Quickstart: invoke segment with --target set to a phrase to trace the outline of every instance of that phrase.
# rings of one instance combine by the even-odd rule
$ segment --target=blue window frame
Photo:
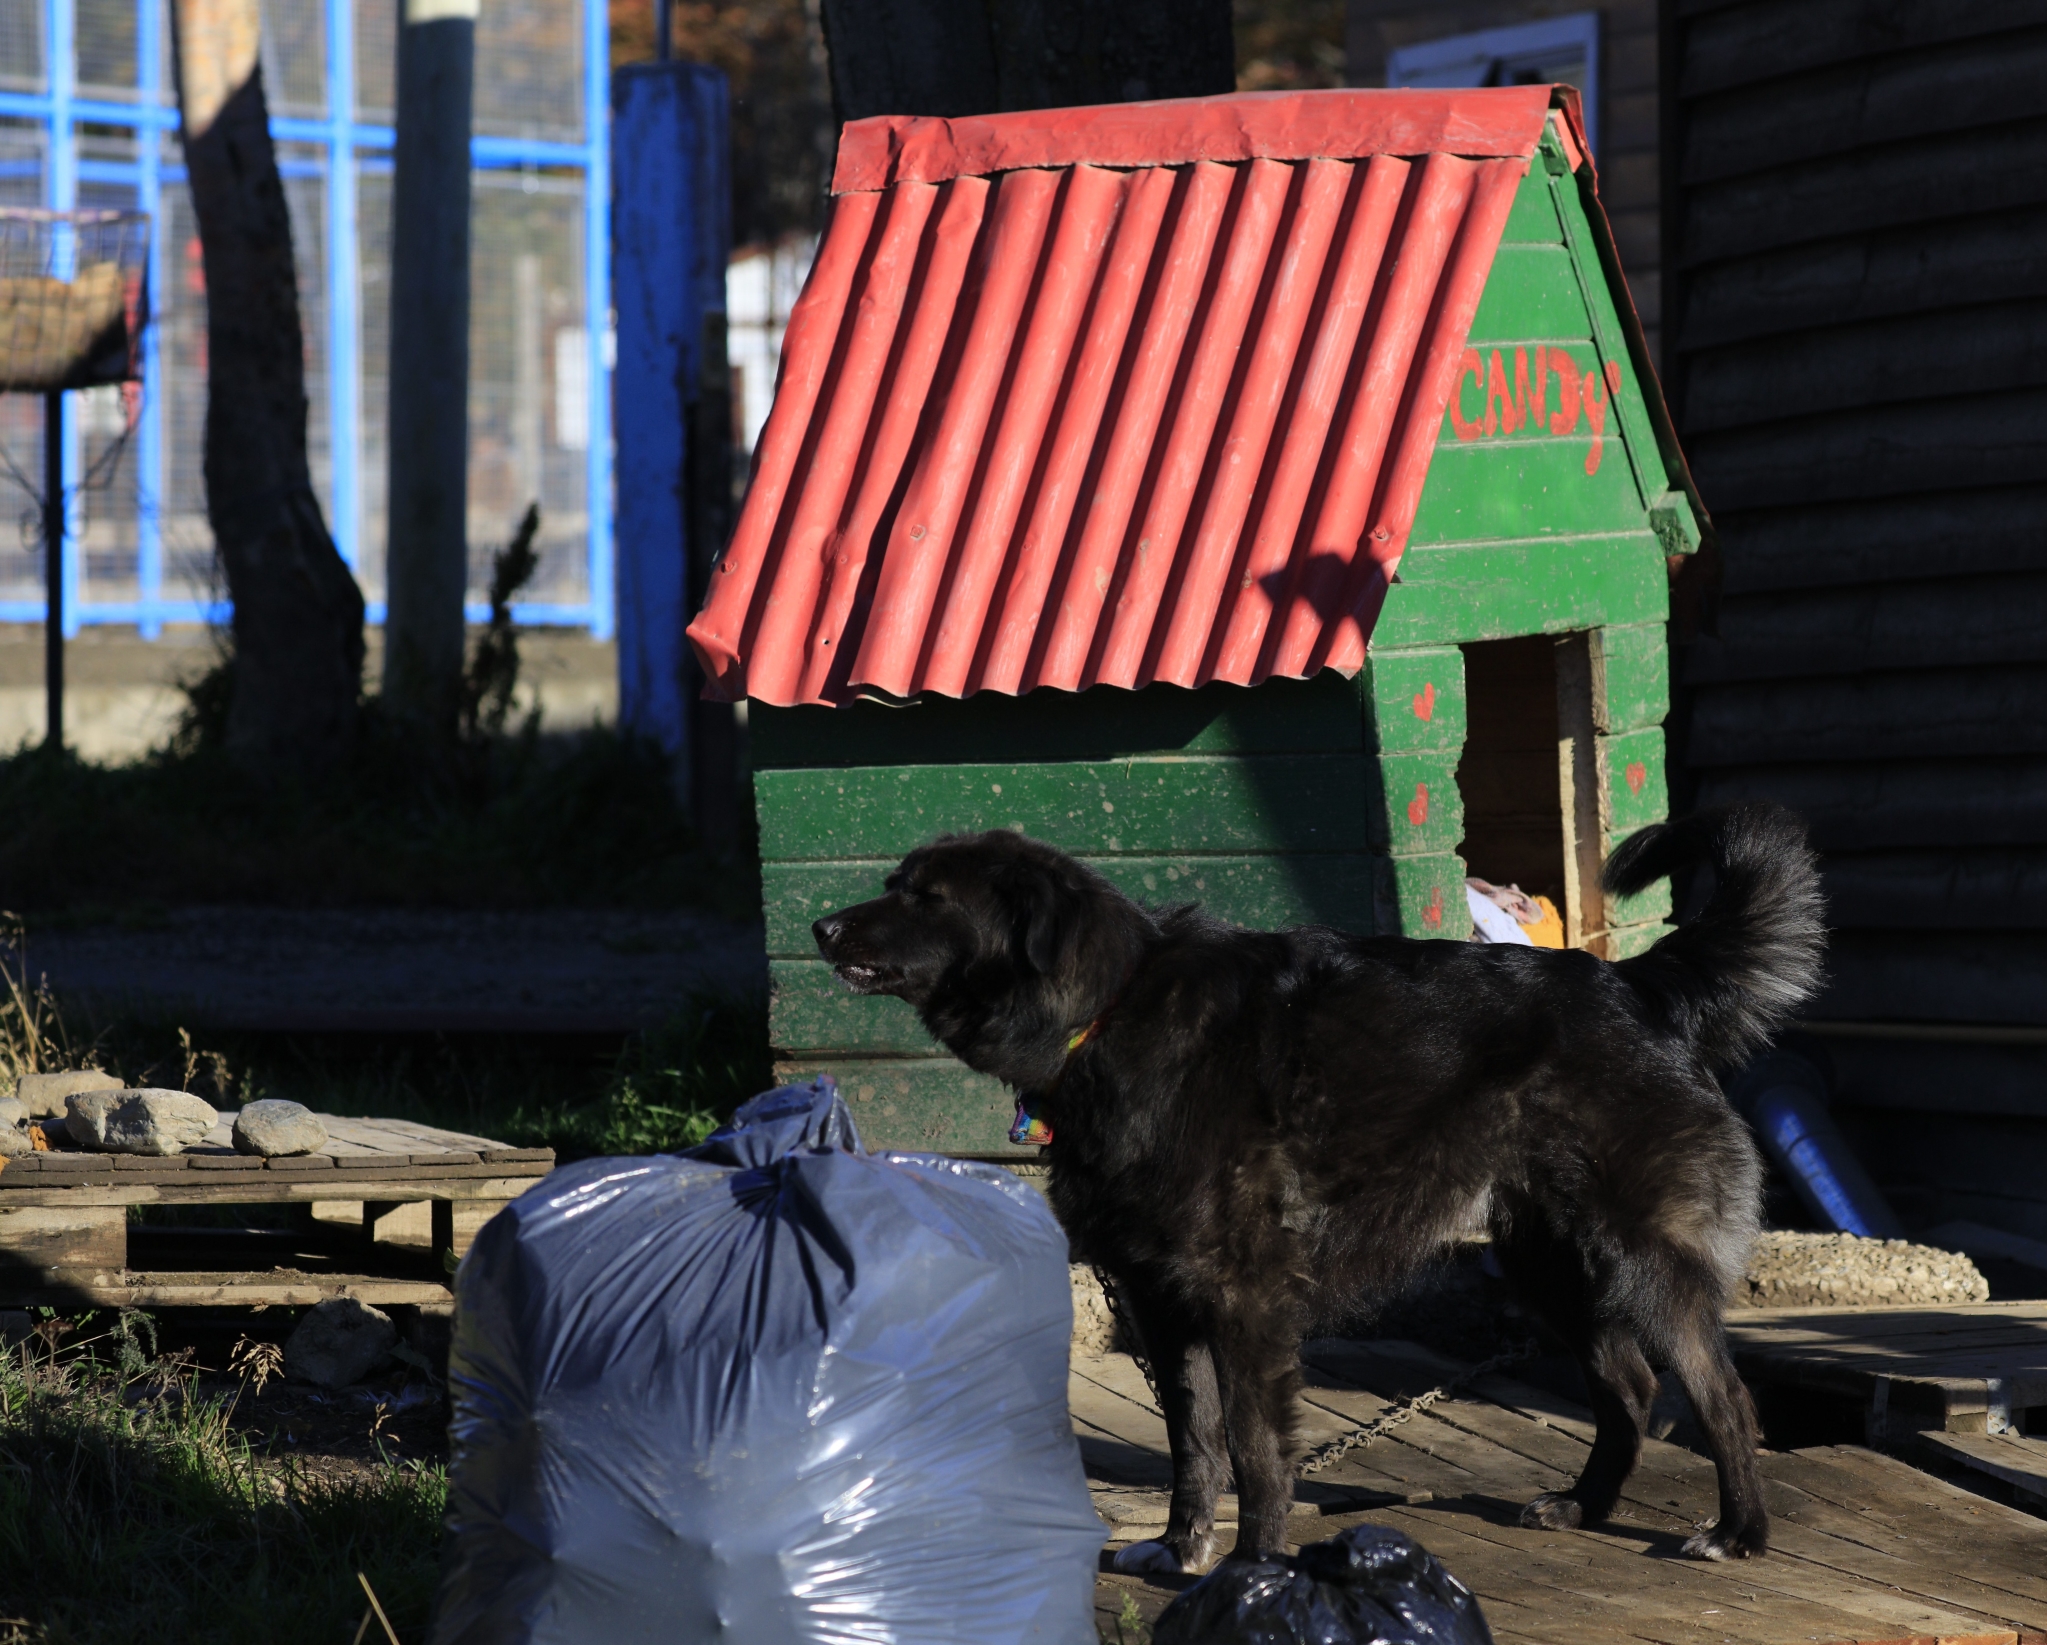
[[[614,632],[610,399],[608,28],[602,0],[495,0],[483,7],[478,39],[475,311],[471,397],[471,618],[481,619],[490,545],[503,540],[531,492],[543,499],[543,575],[533,597],[514,608],[519,621],[578,627],[606,639]],[[64,209],[119,204],[151,214],[150,290],[157,319],[145,335],[142,399],[134,412],[90,408],[67,419],[66,492],[74,500],[64,568],[66,625],[131,624],[152,638],[168,623],[224,621],[228,610],[209,585],[196,426],[203,411],[203,335],[186,294],[199,292],[179,152],[164,0],[10,0],[0,31],[0,200]],[[264,74],[273,134],[293,213],[308,352],[309,436],[317,485],[337,547],[364,584],[371,622],[381,622],[382,395],[379,287],[391,146],[389,53],[397,0],[264,0]],[[0,621],[41,621],[44,605],[30,553],[0,542]],[[21,443],[32,407],[13,396],[1,434],[24,473],[39,469]]]

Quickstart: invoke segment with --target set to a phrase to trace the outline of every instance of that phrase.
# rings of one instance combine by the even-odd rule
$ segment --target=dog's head
[[[917,1008],[928,1029],[971,1065],[1015,1082],[1036,1077],[1017,1060],[1035,1065],[1068,1022],[1083,1022],[1104,1007],[1132,962],[1150,924],[1141,911],[1081,863],[1050,847],[1009,830],[943,838],[911,853],[886,880],[884,895],[817,920],[812,929],[820,951],[841,981],[858,993],[895,995]]]

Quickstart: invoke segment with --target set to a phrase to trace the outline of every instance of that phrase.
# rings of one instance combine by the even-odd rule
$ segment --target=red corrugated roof
[[[784,340],[780,378],[739,525],[690,634],[717,696],[781,704],[844,701],[866,688],[900,694],[1234,682],[1357,666],[1409,530],[1468,334],[1514,195],[1549,117],[1550,87],[1266,94],[945,120],[887,116],[845,128],[831,223]]]

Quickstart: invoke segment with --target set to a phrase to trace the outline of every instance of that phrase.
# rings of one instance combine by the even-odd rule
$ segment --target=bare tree
[[[312,772],[331,765],[348,750],[356,729],[364,649],[362,596],[330,537],[309,476],[303,342],[289,216],[270,134],[258,59],[259,0],[175,0],[172,8],[183,148],[201,244],[207,293],[209,389],[203,454],[208,513],[232,605],[233,668],[226,743],[250,765]]]

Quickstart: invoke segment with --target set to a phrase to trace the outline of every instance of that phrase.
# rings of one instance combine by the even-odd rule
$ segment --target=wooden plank
[[[1557,794],[1561,814],[1564,930],[1567,947],[1587,949],[1604,958],[1607,921],[1601,873],[1608,835],[1613,832],[1596,728],[1589,634],[1579,632],[1558,642],[1554,654],[1556,717]]]
[[[1363,816],[1366,842],[1373,851],[1399,856],[1433,855],[1454,851],[1465,834],[1465,807],[1457,780],[1458,750],[1427,750],[1418,752],[1382,754],[1368,762],[1369,791]]]
[[[1192,690],[1161,684],[1133,692],[1104,686],[1077,693],[1049,690],[1014,696],[989,691],[958,700],[934,695],[901,705],[861,701],[842,707],[751,705],[748,743],[755,771],[860,765],[947,764],[985,760],[993,750],[1020,763],[1121,757],[1163,751],[1218,754],[1345,752],[1360,748],[1360,718],[1355,688],[1343,676],[1326,671],[1308,680],[1274,679],[1252,688],[1219,683]]]
[[[1472,927],[1463,884],[1466,872],[1464,860],[1455,854],[1381,859],[1378,869],[1378,887],[1375,899],[1375,927],[1377,934],[1468,941]]]
[[[1609,415],[1598,459],[1591,471],[1593,438],[1581,422],[1577,436],[1496,436],[1461,442],[1454,433],[1436,448],[1411,532],[1411,549],[1568,534],[1620,534],[1640,529],[1646,519],[1616,420]]]
[[[2037,931],[2047,926],[2047,851],[2039,847],[1952,849],[1932,840],[1924,850],[1829,856],[1822,867],[1829,924],[1834,928],[1907,929],[1971,928]]]
[[[1975,1116],[2047,1119],[2047,1044],[2015,1045],[1954,1043],[1929,1037],[1923,1040],[1827,1033],[1825,1042],[1846,1100],[1840,1104],[1844,1112],[1852,1109],[1858,1128],[1919,1115],[1921,1124],[1964,1124]]]
[[[438,1283],[353,1275],[185,1274],[168,1271],[141,1273],[129,1271],[117,1279],[110,1275],[45,1286],[23,1294],[23,1300],[61,1306],[165,1308],[182,1307],[308,1307],[333,1297],[352,1297],[374,1307],[452,1303],[451,1288]]]
[[[2047,192],[2047,138],[2032,121],[1934,135],[1912,144],[1887,144],[1773,169],[1766,174],[1695,186],[1685,192],[1682,230],[1685,262],[1712,262],[1797,243],[1913,223],[1930,223],[2039,203]]]
[[[1916,1452],[1938,1467],[1957,1468],[1994,1479],[2014,1488],[2037,1504],[2047,1504],[2047,1440],[2012,1434],[1985,1435],[1926,1432],[1915,1437]]]
[[[1686,446],[1701,486],[1728,512],[1838,500],[2016,485],[2037,479],[2032,455],[2047,439],[2047,409],[2032,391],[2010,391],[1944,402],[1935,418],[1919,405],[1877,405],[1791,420],[1763,427],[1699,434]]]
[[[401,1140],[424,1145],[429,1149],[465,1152],[494,1148],[502,1145],[491,1139],[425,1125],[418,1122],[394,1118],[370,1117],[351,1122],[372,1134],[389,1135]]]
[[[2047,995],[2047,960],[2036,935],[2003,931],[1847,930],[1834,932],[1828,954],[1829,980],[1812,1014],[1836,1019],[2037,1024],[2040,1000]]]
[[[2007,121],[2014,110],[2031,107],[2047,74],[2047,41],[2037,29],[2001,35],[1993,45],[1972,37],[1822,68],[1801,76],[1794,94],[1777,82],[1690,101],[1683,120],[1683,170],[1686,183],[1707,182],[1857,148]]]
[[[1758,514],[1723,517],[1718,522],[1727,561],[1725,587],[1730,600],[1773,591],[1813,590],[1823,597],[1841,596],[1852,586],[1904,580],[1923,592],[1940,586],[1927,580],[1928,566],[1939,566],[1942,580],[2038,571],[2037,546],[2030,529],[2047,505],[2047,487],[2019,486],[1984,490],[1845,501],[1810,507],[1782,507]],[[2042,274],[2047,279],[2047,248],[2043,248]]]
[[[1377,754],[1459,750],[1466,737],[1467,711],[1463,656],[1455,646],[1403,649],[1372,647],[1357,683],[1365,711],[1365,748]]]
[[[826,774],[794,770],[762,771],[755,776],[763,859],[792,860],[901,855],[942,833],[1015,827],[1061,848],[1102,855],[1156,855],[1195,852],[1357,850],[1362,844],[1368,780],[1362,755],[1266,755],[1141,757],[1113,763],[997,764],[847,768]]]
[[[122,1209],[79,1205],[45,1206],[9,1202],[0,1203],[0,1287],[11,1289],[50,1270],[67,1271],[123,1266],[126,1261],[126,1218]]]
[[[158,1204],[240,1205],[352,1199],[445,1199],[460,1201],[515,1198],[544,1178],[545,1171],[529,1167],[478,1165],[412,1177],[387,1173],[311,1172],[296,1174],[261,1171],[244,1175],[189,1174],[171,1182],[117,1180],[113,1174],[65,1181],[76,1185],[52,1186],[47,1176],[17,1190],[4,1205],[115,1206]]]
[[[1693,357],[1686,380],[1685,415],[1689,435],[1873,405],[1914,403],[1953,396],[2036,388],[2047,379],[2047,306],[2033,300],[1902,316],[1887,316],[1841,327],[1724,346]]]
[[[1149,905],[1195,901],[1216,918],[1250,929],[1268,930],[1301,923],[1323,923],[1369,932],[1375,858],[1361,851],[1353,853],[1103,857],[1082,854],[1082,859],[1128,895]],[[762,870],[767,949],[771,956],[805,960],[817,956],[810,924],[821,916],[879,895],[896,858],[831,862],[764,863]]]
[[[1502,233],[1501,252],[1562,245],[1563,234],[1547,189],[1543,186],[1539,167],[1531,167],[1530,173],[1519,187]]]
[[[1607,736],[1661,725],[1669,709],[1669,645],[1665,624],[1657,623],[1601,626],[1590,633],[1594,713],[1597,731]]]
[[[1908,8],[1902,13],[1873,11],[1859,0],[1810,0],[1795,8],[1766,4],[1733,6],[1696,15],[1688,22],[1680,95],[1689,100],[1808,70],[1824,70],[1859,59],[1885,59],[1948,42],[2037,25],[2038,10],[2024,0],[1974,0],[1968,5]]]
[[[800,1081],[828,1072],[837,1079],[868,1147],[951,1153],[970,1156],[1037,1160],[1041,1151],[1010,1144],[1007,1136],[1015,1114],[1015,1095],[995,1079],[976,1073],[948,1057],[900,1060],[802,1056],[776,1061],[777,1080]]]
[[[1689,758],[1699,765],[1868,760],[2047,753],[2047,665],[1996,668],[1926,670],[1835,679],[1750,682],[1713,686],[1695,694]]]
[[[1467,341],[1488,359],[1493,347],[1507,349],[1502,362],[1511,370],[1515,345],[1525,348],[1532,363],[1536,343],[1575,345],[1581,358],[1591,354],[1592,324],[1552,204],[1531,202],[1528,210],[1545,212],[1556,238],[1546,245],[1501,243]],[[1533,168],[1520,193],[1524,195],[1548,193],[1546,182]],[[1467,417],[1483,396],[1485,385],[1464,389],[1463,412]],[[1544,395],[1550,406],[1556,405],[1553,387]],[[1485,411],[1481,402],[1475,408],[1481,421]]]
[[[1668,612],[1667,572],[1662,547],[1647,529],[1633,534],[1522,540],[1479,545],[1414,547],[1404,557],[1373,634],[1375,643],[1389,647],[1456,644],[1536,633],[1559,633],[1608,625],[1664,621]]]
[[[1601,796],[1601,819],[1608,841],[1615,844],[1637,830],[1668,815],[1664,734],[1659,726],[1594,739]]]
[[[2047,662],[2047,574],[2033,573],[1974,577],[1948,576],[1928,582],[1769,592],[1731,598],[1723,603],[1721,637],[1695,645],[1687,659],[1687,684],[1858,673],[1878,669],[1930,668]]]
[[[2047,837],[2047,757],[2018,757],[1994,760],[1872,759],[1859,763],[1730,764],[1700,772],[1698,795],[1700,805],[1726,805],[1757,798],[1774,798],[1805,816],[1814,842],[1828,853],[1922,847],[1931,840],[1953,847],[2031,844]]]

